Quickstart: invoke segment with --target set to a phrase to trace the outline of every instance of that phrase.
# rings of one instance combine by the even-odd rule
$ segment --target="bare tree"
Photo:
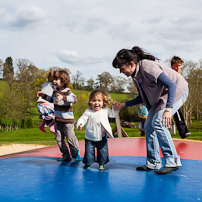
[[[79,87],[84,88],[86,79],[83,77],[81,77],[79,81]]]
[[[80,71],[77,71],[75,75],[72,75],[72,79],[73,87],[74,89],[78,89],[80,81],[82,74]]]

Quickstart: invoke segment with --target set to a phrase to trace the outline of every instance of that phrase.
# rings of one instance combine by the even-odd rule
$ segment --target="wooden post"
[[[118,138],[125,137],[130,137],[128,135],[122,127],[121,124],[119,115],[117,115],[115,119],[116,125],[116,127],[112,130],[113,134],[117,131],[118,134]]]
[[[120,119],[119,114],[118,114],[115,119],[116,123],[116,126],[119,139],[121,136],[122,138],[122,133]]]

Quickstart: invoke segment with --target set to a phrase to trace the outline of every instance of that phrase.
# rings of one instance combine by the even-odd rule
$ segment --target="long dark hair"
[[[118,52],[112,63],[112,66],[116,68],[120,68],[121,66],[125,64],[125,65],[129,65],[130,61],[132,61],[136,64],[140,61],[144,59],[153,60],[153,61],[157,59],[158,60],[156,57],[144,51],[144,50],[137,46],[134,46],[131,50],[127,49],[123,49]]]

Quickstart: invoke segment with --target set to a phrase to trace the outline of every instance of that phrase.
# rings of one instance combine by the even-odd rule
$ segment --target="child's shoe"
[[[85,169],[89,169],[91,167],[88,165],[84,165],[83,168]]]
[[[44,127],[42,127],[40,126],[39,128],[41,131],[46,133],[47,132]]]
[[[71,161],[71,157],[62,156],[64,157],[57,159],[57,161]]]
[[[50,126],[50,132],[54,133],[55,135],[55,131],[54,124]]]
[[[39,129],[45,133],[46,133],[46,131],[44,127],[46,125],[46,121],[44,119],[39,127]]]
[[[41,131],[46,133],[46,131],[44,127],[46,123],[46,122],[47,121],[43,120],[39,128]]]
[[[81,161],[82,159],[80,155],[80,152],[78,150],[77,158],[76,156],[75,161]]]
[[[99,170],[101,171],[105,171],[104,165],[99,165]]]

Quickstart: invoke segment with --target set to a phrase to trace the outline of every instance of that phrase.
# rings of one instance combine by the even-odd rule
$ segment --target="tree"
[[[74,89],[78,89],[81,78],[82,73],[79,71],[77,71],[75,75],[72,75],[72,81],[73,87]]]
[[[125,84],[127,83],[127,79],[124,78],[120,76],[116,76],[114,79],[114,88],[115,92],[124,92],[125,90]]]
[[[87,84],[90,89],[93,89],[95,84],[95,82],[91,76],[91,79],[87,80]]]
[[[191,124],[191,119],[194,114],[197,120],[199,120],[201,119],[202,104],[202,93],[201,95],[202,89],[202,69],[201,60],[198,64],[191,61],[187,61],[184,65],[184,72],[186,69],[186,80],[188,81],[189,85],[189,96],[187,100],[183,106],[183,109],[185,117],[186,123],[189,121],[189,124]]]
[[[96,77],[99,77],[95,80],[98,80],[99,84],[99,87],[104,87],[106,89],[111,90],[111,85],[114,81],[114,79],[112,75],[108,72],[104,72]]]
[[[129,80],[127,88],[130,93],[134,95],[134,94],[138,94],[138,92],[132,80]]]
[[[34,88],[36,79],[41,77],[41,76],[37,67],[34,66],[29,60],[23,59],[18,59],[17,64],[18,70],[16,74],[16,79],[18,83],[18,88],[20,89],[21,95],[21,100],[24,106],[24,112],[30,112],[30,109],[31,101],[36,99],[36,89]]]
[[[7,57],[9,58],[6,58],[6,60],[4,64],[3,76],[4,80],[7,76],[8,79],[12,77],[13,77],[14,73],[13,61],[11,57]]]

